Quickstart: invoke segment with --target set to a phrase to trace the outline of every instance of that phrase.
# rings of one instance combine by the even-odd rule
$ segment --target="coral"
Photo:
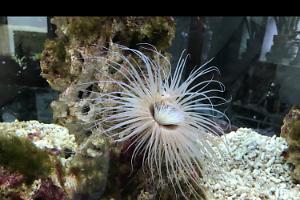
[[[283,125],[281,129],[281,136],[285,138],[286,138],[288,144],[287,157],[287,161],[295,166],[292,176],[296,181],[300,182],[300,106],[295,106],[291,108],[291,109],[285,117],[283,121]]]
[[[20,137],[29,139],[34,145],[41,149],[45,149],[61,151],[67,150],[71,151],[76,152],[77,146],[74,135],[69,134],[69,132],[66,128],[52,124],[46,124],[40,123],[37,121],[31,120],[33,121],[22,122],[18,122],[14,124],[22,125],[22,127],[19,127],[15,132],[16,135]],[[10,123],[10,127],[11,126],[15,123]],[[4,124],[8,124],[3,122],[2,127]]]
[[[45,43],[45,48],[42,55],[41,65],[42,71],[41,75],[48,80],[51,87],[61,92],[59,98],[51,103],[51,107],[53,111],[54,122],[64,126],[69,129],[70,133],[75,134],[77,143],[81,144],[79,149],[86,145],[89,137],[96,137],[91,129],[97,121],[101,120],[103,116],[99,116],[98,110],[101,105],[98,106],[90,101],[96,98],[96,93],[115,91],[119,89],[116,84],[109,84],[102,82],[108,80],[108,77],[123,81],[123,75],[124,71],[119,71],[107,65],[107,60],[115,61],[117,63],[122,64],[119,58],[108,51],[117,51],[115,43],[120,44],[135,48],[137,43],[149,43],[154,45],[162,54],[167,55],[166,50],[170,45],[175,33],[175,24],[172,17],[54,17],[51,22],[56,25],[57,39]],[[109,198],[124,199],[129,198],[136,199],[142,189],[148,186],[152,187],[153,183],[149,183],[147,175],[140,173],[135,173],[129,178],[131,168],[129,155],[125,161],[122,156],[124,152],[123,145],[112,145],[108,141],[108,148],[104,148],[100,151],[103,155],[98,155],[99,150],[88,147],[86,151],[82,150],[83,156],[79,154],[74,156],[74,162],[71,167],[67,167],[66,181],[69,189],[67,189],[68,194],[73,194],[74,190],[78,198],[84,198],[84,186],[80,189],[76,189],[80,180],[87,183],[92,182],[87,178],[81,178],[89,175],[77,170],[79,166],[90,165],[91,169],[91,173],[97,169],[94,165],[98,159],[102,160],[98,169],[99,171],[97,175],[101,181],[105,181],[105,169],[100,166],[104,166],[106,155],[105,151],[110,151],[111,163],[108,173],[107,182],[107,188],[103,198],[111,199]],[[86,196],[95,192],[86,190]],[[99,187],[90,187],[96,190],[101,192]],[[104,135],[100,135],[99,140],[104,139]],[[132,185],[126,183],[130,181],[136,183]],[[64,43],[64,48],[61,48],[60,43]],[[97,156],[87,158],[86,155]],[[103,185],[100,180],[97,185]],[[63,63],[61,58],[65,58]],[[53,52],[56,48],[57,52]],[[171,188],[170,192],[174,192]]]
[[[80,200],[91,199],[97,199],[101,196],[104,191],[105,187],[108,168],[108,160],[107,141],[102,138],[99,134],[93,134],[82,142],[77,153],[68,165],[66,179],[70,181],[65,181],[65,188],[69,195],[74,199]]]
[[[78,42],[84,44],[90,44],[94,42],[98,39],[101,38],[105,38],[109,37],[112,33],[110,33],[114,30],[112,29],[113,23],[113,17],[68,17],[64,18],[54,18],[53,21],[60,29],[66,37],[67,38],[69,39],[71,43],[74,42]]]
[[[71,82],[71,78],[68,73],[69,73],[68,59],[67,56],[65,47],[63,42],[59,40],[46,40],[45,44],[44,45],[44,50],[42,56],[41,63],[44,67],[42,69],[43,73],[43,77],[46,78],[51,87],[57,90],[62,90],[68,86]]]
[[[109,17],[54,17],[52,21],[58,28],[56,32],[58,36],[68,43],[79,45],[86,45],[101,42],[109,42],[109,40],[129,46],[133,46],[140,42],[146,42],[154,45],[161,50],[168,48],[175,34],[174,21],[171,17]]]
[[[175,33],[175,24],[172,17],[54,17],[51,22],[57,26],[56,32],[58,36],[55,40],[47,40],[45,43],[41,61],[42,76],[47,80],[51,87],[61,92],[59,99],[51,104],[54,113],[53,116],[55,122],[66,127],[79,138],[83,138],[90,134],[89,125],[85,122],[91,122],[97,119],[95,109],[89,105],[83,105],[86,98],[93,98],[93,92],[112,90],[115,86],[111,84],[100,85],[92,82],[97,81],[106,80],[105,76],[114,74],[113,69],[105,67],[105,58],[113,60],[114,58],[106,54],[104,47],[110,49],[114,48],[114,42],[123,44],[129,46],[134,46],[138,43],[147,42],[157,46],[158,50],[164,52],[170,45]],[[95,56],[102,57],[103,60],[88,59]],[[88,82],[92,84],[79,85]]]

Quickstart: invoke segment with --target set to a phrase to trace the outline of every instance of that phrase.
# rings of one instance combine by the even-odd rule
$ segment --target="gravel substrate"
[[[250,129],[244,128],[239,128],[236,132],[232,132],[226,135],[226,139],[228,144],[229,152],[226,149],[224,144],[220,145],[219,147],[223,153],[222,157],[225,158],[220,162],[221,167],[224,171],[214,179],[209,179],[205,184],[211,194],[212,197],[219,200],[300,200],[300,185],[293,182],[290,176],[291,169],[291,165],[286,163],[283,156],[283,152],[287,148],[287,144],[284,138],[274,136],[270,137],[261,135]]]
[[[46,124],[34,120],[30,121],[25,121],[19,122],[19,121],[8,123],[0,123],[0,129],[8,130],[4,127],[10,127],[17,136],[22,137],[30,138],[31,141],[38,147],[42,149],[48,148],[49,149],[58,149],[56,150],[68,149],[76,152],[77,145],[75,141],[75,136],[69,133],[68,129],[64,127],[54,124]]]

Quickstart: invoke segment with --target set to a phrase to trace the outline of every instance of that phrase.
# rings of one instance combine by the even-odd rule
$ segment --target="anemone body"
[[[225,100],[214,94],[225,91],[223,85],[219,82],[213,79],[205,80],[192,85],[194,81],[203,76],[213,72],[218,72],[217,67],[207,67],[204,65],[192,71],[189,75],[186,80],[182,80],[185,65],[188,57],[183,57],[184,52],[180,58],[173,74],[169,71],[170,64],[167,58],[163,56],[151,46],[143,47],[158,59],[151,59],[140,51],[122,46],[118,46],[120,52],[109,52],[120,58],[121,62],[115,62],[107,59],[107,65],[123,72],[124,82],[111,79],[106,82],[118,85],[121,90],[108,93],[99,93],[98,102],[102,102],[103,106],[97,111],[106,116],[104,120],[98,123],[110,122],[112,124],[105,129],[106,133],[114,138],[116,142],[120,142],[131,141],[131,148],[134,148],[132,159],[138,154],[143,154],[143,163],[153,174],[157,174],[160,179],[166,174],[172,185],[180,190],[183,196],[187,198],[188,195],[184,188],[188,187],[190,192],[196,197],[198,196],[197,187],[200,187],[199,181],[207,172],[217,167],[216,153],[211,144],[219,138],[217,136],[223,134],[223,129],[213,120],[217,116],[223,116],[224,114],[216,110],[212,102],[216,99],[219,100]],[[135,59],[130,59],[125,56],[128,53],[134,54]],[[213,89],[207,89],[210,84],[218,85]],[[105,106],[107,102],[109,105]]]

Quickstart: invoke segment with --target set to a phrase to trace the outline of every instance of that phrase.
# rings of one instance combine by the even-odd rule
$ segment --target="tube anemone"
[[[167,58],[162,55],[151,45],[141,47],[154,55],[155,59],[151,59],[140,51],[117,45],[118,51],[107,51],[111,54],[118,57],[120,62],[105,59],[106,64],[115,69],[122,72],[125,81],[118,81],[110,77],[105,81],[119,86],[120,91],[116,91],[98,94],[97,101],[103,105],[97,110],[105,118],[97,123],[102,127],[106,127],[100,123],[109,122],[109,126],[104,129],[105,133],[114,138],[116,142],[130,141],[134,149],[132,159],[138,154],[143,155],[143,165],[149,168],[153,176],[157,175],[161,181],[165,173],[174,188],[178,188],[184,197],[188,198],[184,187],[188,186],[189,192],[198,199],[200,195],[197,191],[200,187],[201,178],[218,167],[218,151],[212,147],[212,143],[220,139],[219,135],[223,135],[223,130],[214,119],[224,117],[228,119],[223,113],[215,109],[214,100],[220,100],[225,103],[227,101],[215,94],[224,91],[224,85],[218,81],[211,79],[195,83],[199,78],[214,72],[220,72],[216,67],[206,67],[207,63],[200,67],[193,70],[186,79],[182,81],[184,69],[187,59],[183,52],[173,73],[169,71],[171,67]],[[210,90],[211,85],[218,86]],[[123,55],[134,55],[130,58]]]

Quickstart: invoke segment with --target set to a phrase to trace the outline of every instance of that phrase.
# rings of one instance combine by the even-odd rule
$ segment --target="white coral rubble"
[[[287,200],[300,200],[300,185],[293,183],[290,175],[291,173],[291,166],[285,162],[282,153],[287,148],[287,144],[284,138],[274,136],[270,137],[261,135],[251,129],[245,128],[239,128],[236,132],[232,132],[226,135],[226,139],[229,147],[226,148],[224,144],[220,144],[219,147],[224,153],[221,163],[224,172],[216,176],[219,176],[213,179],[205,180],[205,187],[207,187],[213,198],[220,200]]]
[[[75,152],[77,148],[77,144],[75,140],[75,136],[69,133],[68,129],[58,125],[54,124],[47,124],[41,123],[37,121],[31,120],[33,121],[19,122],[18,121],[11,123],[1,123],[1,128],[8,130],[13,133],[20,137],[32,137],[32,142],[38,147],[42,149],[55,149],[59,151],[65,149]]]

